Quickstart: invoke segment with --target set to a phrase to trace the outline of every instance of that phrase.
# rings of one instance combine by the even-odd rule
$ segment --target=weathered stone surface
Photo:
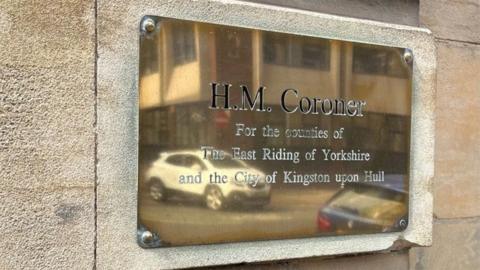
[[[245,0],[247,1],[282,6],[332,14],[351,17],[400,24],[418,26],[418,17],[419,1],[417,0],[402,1],[394,0],[358,0],[354,1],[348,0],[339,0],[335,1],[325,0]]]
[[[97,234],[97,269],[163,269],[259,262],[311,257],[387,250],[400,238],[421,245],[429,245],[431,241],[432,200],[431,183],[433,176],[433,130],[435,60],[432,36],[425,30],[315,13],[226,0],[219,1],[157,0],[144,1],[140,6],[135,0],[111,2],[98,1],[98,141]],[[137,200],[136,193],[138,142],[138,44],[140,19],[147,14],[278,31],[314,36],[319,36],[412,48],[416,54],[414,103],[413,107],[412,152],[416,158],[412,161],[411,196],[411,217],[408,229],[401,233],[390,233],[366,235],[295,239],[290,240],[246,242],[217,245],[189,246],[144,250],[135,243]]]
[[[414,248],[410,250],[410,269],[421,270],[427,270],[431,269],[440,270],[460,269],[465,270],[475,270],[480,268],[480,257],[478,253],[480,249],[480,218],[471,218],[469,219],[437,220],[434,224],[434,239],[433,246],[428,248]]]
[[[71,268],[88,269],[93,266],[95,228],[94,223],[94,181],[95,177],[94,136],[94,106],[95,102],[94,87],[94,1],[10,1],[0,0],[0,177],[2,185],[0,192],[0,268],[5,269],[67,269]]]
[[[77,188],[47,187],[43,188],[15,187],[3,187],[0,191],[0,229],[1,233],[0,248],[1,257],[0,264],[0,269],[92,269],[94,264],[93,254],[94,248],[94,223],[92,215],[94,210],[93,202],[94,198],[93,188],[81,187]],[[15,181],[14,177],[7,180]]]
[[[459,0],[455,1],[447,0],[420,0],[420,25],[429,28],[437,38],[449,39],[480,43],[480,0]]]
[[[480,215],[480,187],[478,183],[480,172],[480,131],[479,127],[480,119],[480,86],[478,78],[480,71],[480,45],[472,45],[455,42],[438,42],[438,58],[436,120],[436,147],[435,182],[434,186],[435,194],[434,213],[440,218],[468,217]]]
[[[91,80],[93,69],[94,29],[95,18],[94,13],[94,0],[88,0],[76,1],[72,0],[64,1],[35,1],[21,0],[17,1],[1,0],[0,19],[0,37],[2,41],[0,45],[0,58],[3,65],[47,67],[62,67],[64,73],[73,76],[72,81],[81,77]],[[87,71],[90,76],[84,76]],[[90,81],[88,87],[92,86]],[[76,70],[73,68],[82,68]]]
[[[221,270],[263,270],[286,269],[311,270],[382,270],[386,269],[393,270],[405,270],[409,268],[409,260],[408,253],[402,252],[394,252],[387,254],[378,254],[343,257],[324,259],[319,258],[309,259],[263,264],[219,267],[210,269]]]

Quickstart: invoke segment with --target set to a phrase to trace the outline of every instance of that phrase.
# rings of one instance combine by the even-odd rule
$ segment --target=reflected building
[[[158,152],[175,149],[198,149],[202,144],[227,149],[233,145],[248,148],[265,147],[287,147],[292,150],[305,151],[313,147],[339,149],[360,149],[371,152],[376,157],[370,165],[373,169],[383,168],[387,173],[408,174],[411,97],[410,69],[402,60],[402,49],[291,35],[184,21],[165,20],[158,23],[161,30],[154,38],[143,38],[141,43],[139,92],[140,114],[140,158],[154,159]],[[280,93],[287,88],[295,88],[304,96],[338,99],[367,100],[364,117],[342,117],[283,112],[280,108]],[[229,111],[209,109],[211,96],[210,82],[226,82],[233,84],[230,99],[234,104],[241,100],[239,85],[246,85],[253,93],[260,86],[266,86],[265,103],[273,109],[271,113],[247,111]],[[348,131],[344,140],[325,139],[313,140],[294,139],[283,136],[276,138],[235,136],[235,122],[259,128],[265,125],[279,129],[315,127],[331,131],[342,126]],[[273,165],[258,160],[255,165],[267,170]],[[295,168],[302,169],[302,163]],[[327,164],[333,170],[339,169]],[[296,101],[286,100],[290,104]],[[349,169],[356,168],[350,164]]]

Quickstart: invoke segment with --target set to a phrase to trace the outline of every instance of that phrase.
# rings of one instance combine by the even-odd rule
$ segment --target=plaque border
[[[434,122],[436,65],[434,39],[432,33],[427,29],[338,16],[262,4],[229,0],[170,1],[162,0],[146,0],[142,1],[120,0],[113,4],[103,1],[98,4],[97,23],[97,86],[96,109],[97,113],[96,176],[96,263],[98,268],[181,268],[279,260],[309,257],[393,250],[403,247],[432,245],[433,204],[432,186],[434,170]],[[413,51],[412,102],[410,156],[409,224],[406,230],[400,232],[345,236],[319,237],[296,239],[246,242],[144,249],[137,244],[138,124],[138,92],[140,23],[143,17],[149,15],[293,34],[387,46],[408,48]]]

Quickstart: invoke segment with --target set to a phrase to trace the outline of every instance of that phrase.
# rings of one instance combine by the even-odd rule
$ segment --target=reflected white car
[[[270,203],[270,193],[271,187],[265,180],[265,174],[259,170],[252,168],[244,162],[239,160],[234,160],[229,154],[222,160],[203,159],[203,151],[172,151],[160,153],[158,160],[154,161],[146,173],[145,178],[150,197],[157,201],[163,201],[174,195],[181,195],[189,197],[198,197],[202,199],[207,207],[214,210],[219,210],[224,208],[228,205],[254,205],[260,207]]]

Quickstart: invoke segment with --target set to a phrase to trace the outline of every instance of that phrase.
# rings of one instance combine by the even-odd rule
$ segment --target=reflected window
[[[184,166],[184,159],[182,155],[171,155],[173,156],[169,156],[166,160],[166,162],[172,165],[177,166]]]
[[[317,69],[329,69],[329,55],[330,51],[329,48],[328,43],[324,42],[309,42],[302,45],[302,66]]]
[[[202,144],[206,143],[207,139],[207,131],[204,127],[207,119],[206,117],[206,113],[208,110],[208,105],[205,103],[201,103],[197,104],[191,104],[175,105],[175,115],[173,116],[175,120],[175,124],[176,128],[174,130],[170,129],[168,132],[171,134],[175,134],[176,142],[177,146],[185,148],[195,147],[198,143]]]
[[[256,118],[257,123],[257,127],[259,130],[263,127],[268,125],[269,128],[282,130],[286,128],[288,120],[286,118],[290,116],[279,116],[275,114],[265,114],[261,117]],[[279,147],[283,146],[287,143],[285,136],[271,137],[265,137],[261,136],[262,144],[269,147]],[[274,111],[279,111],[281,110],[280,106],[276,105],[269,105]]]
[[[240,36],[235,32],[228,32],[227,35],[226,43],[227,51],[227,56],[230,58],[235,59],[239,59],[241,55],[240,53],[241,51],[241,46],[242,44]]]
[[[330,49],[329,42],[321,39],[315,40],[308,39],[304,37],[292,36],[285,36],[273,33],[264,33],[263,38],[263,48],[264,62],[268,64],[284,65],[305,68],[327,70],[330,68]]]
[[[389,49],[370,46],[353,46],[353,73],[367,74],[384,75],[388,76],[405,77],[407,76],[406,68],[403,64],[401,58],[401,50],[397,49]]]
[[[219,169],[223,169],[242,168],[248,168],[248,166],[246,166],[246,164],[238,160],[234,160],[231,156],[226,156],[226,158],[222,160],[213,160],[215,159],[210,160],[210,162],[215,168]]]
[[[284,65],[288,65],[288,61],[289,45],[287,39],[283,39],[275,35],[270,33],[264,34],[263,47],[264,62],[271,64]]]
[[[158,53],[157,40],[153,39],[145,39],[142,45],[145,49],[146,48],[141,55],[140,68],[140,70],[143,74],[148,75],[159,72],[158,57]]]
[[[192,23],[185,22],[179,23],[175,26],[175,30],[172,34],[173,46],[174,60],[175,64],[183,64],[194,61],[196,58],[195,45],[194,26]]]
[[[153,128],[154,130],[153,115],[148,111],[146,111],[141,114],[140,115],[139,122],[143,132],[140,135],[140,139],[145,145],[152,144],[154,141],[153,136],[154,138],[153,132],[154,134]]]
[[[168,113],[166,108],[159,108],[152,110],[147,110],[140,115],[140,126],[144,131],[141,135],[141,140],[143,144],[150,145],[167,145],[169,140],[168,125]]]
[[[188,168],[192,168],[197,166],[203,170],[207,169],[206,168],[205,164],[197,157],[192,155],[185,155],[185,157],[184,166]]]
[[[408,121],[405,117],[394,115],[386,115],[386,121],[385,125],[388,129],[388,134],[385,136],[389,139],[386,143],[385,148],[389,146],[389,150],[393,152],[397,152],[408,153],[408,140],[407,135],[408,125]]]

